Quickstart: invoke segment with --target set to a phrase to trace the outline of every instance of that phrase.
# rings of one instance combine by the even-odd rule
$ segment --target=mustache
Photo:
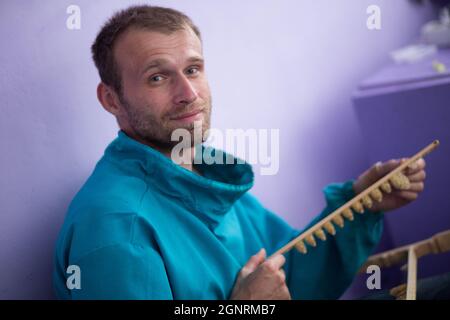
[[[202,112],[207,109],[207,104],[202,104],[198,105],[193,105],[188,107],[176,108],[178,109],[174,111],[167,114],[166,113],[166,117],[170,119],[175,118],[177,118],[193,112]]]

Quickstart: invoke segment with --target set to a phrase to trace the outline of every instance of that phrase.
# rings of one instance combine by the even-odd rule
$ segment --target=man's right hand
[[[278,254],[266,260],[265,261],[266,255],[265,249],[261,249],[258,253],[251,257],[248,261],[242,268],[239,273],[232,292],[230,299],[235,300],[290,300],[291,298],[286,282],[286,276],[284,271],[282,268],[285,262],[285,256]]]

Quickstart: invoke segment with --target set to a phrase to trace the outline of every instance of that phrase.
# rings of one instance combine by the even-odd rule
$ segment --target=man
[[[303,255],[294,249],[283,255],[268,256],[300,233],[264,207],[248,191],[253,185],[253,173],[248,163],[193,163],[194,154],[177,165],[170,154],[177,141],[171,141],[172,133],[179,128],[193,133],[195,123],[201,123],[201,131],[205,134],[210,125],[211,97],[205,71],[200,32],[188,17],[176,10],[147,6],[136,6],[117,13],[103,26],[92,47],[93,57],[101,78],[97,91],[99,101],[105,109],[116,117],[120,130],[117,137],[108,147],[92,174],[71,203],[57,243],[55,262],[54,283],[58,298],[66,299],[337,299],[349,285],[358,269],[377,244],[382,232],[383,211],[397,208],[415,199],[423,189],[425,163],[422,159],[407,173],[412,183],[409,191],[396,191],[386,197],[366,214],[357,216],[333,237]],[[324,217],[396,167],[401,161],[392,160],[373,166],[356,180],[328,186],[325,190],[327,206],[312,223]],[[76,266],[80,269],[79,286],[66,287],[68,266]],[[192,140],[184,152],[197,150],[201,142]],[[214,149],[213,154],[227,156]]]

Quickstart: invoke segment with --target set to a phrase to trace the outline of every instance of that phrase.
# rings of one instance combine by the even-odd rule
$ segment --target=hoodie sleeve
[[[109,246],[97,249],[83,256],[78,260],[73,263],[81,269],[81,288],[71,290],[71,299],[91,300],[116,299],[126,300],[131,299],[172,299],[172,293],[162,260],[158,252],[152,248],[129,243],[123,243]]]
[[[285,253],[286,261],[284,268],[287,276],[286,281],[293,299],[338,299],[349,286],[362,265],[373,252],[381,237],[383,229],[383,213],[366,210],[364,214],[354,214],[354,220],[350,222],[346,220],[343,228],[336,226],[336,236],[327,234],[327,241],[316,240],[318,245],[314,248],[307,245],[308,253],[303,255],[294,248]],[[353,180],[342,183],[329,184],[324,190],[327,206],[303,231],[331,213],[355,196],[352,186]],[[300,231],[292,228],[280,218],[269,212],[269,220],[267,224],[272,230],[268,233],[280,235],[277,239],[272,239],[270,245],[272,250],[271,254],[301,233]],[[291,234],[287,238],[281,234]],[[275,233],[272,229],[277,229]]]
[[[78,220],[72,223],[71,228],[63,242],[66,248],[60,262],[61,266],[64,266],[60,273],[64,275],[64,278],[58,278],[54,285],[60,297],[66,299],[98,300],[109,299],[172,299],[172,292],[166,270],[165,265],[157,246],[153,241],[153,235],[145,222],[135,212],[119,212],[115,211],[96,215],[94,211],[85,210]],[[64,274],[67,266],[77,266],[79,271],[79,286],[68,289],[69,274]],[[143,229],[149,235],[145,239],[139,235]]]

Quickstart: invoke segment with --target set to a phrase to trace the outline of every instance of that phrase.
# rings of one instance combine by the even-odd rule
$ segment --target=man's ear
[[[116,116],[116,117],[120,115],[121,111],[121,104],[118,96],[116,92],[109,86],[102,82],[100,82],[97,87],[97,97],[99,101],[102,105],[105,110]]]

